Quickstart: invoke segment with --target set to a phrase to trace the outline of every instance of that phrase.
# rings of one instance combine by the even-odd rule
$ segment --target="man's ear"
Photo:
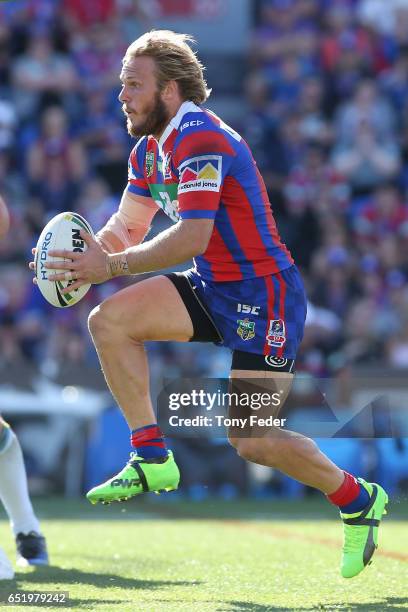
[[[174,80],[172,80],[167,83],[163,89],[161,94],[163,102],[169,102],[173,100],[179,96],[179,91],[177,82]]]

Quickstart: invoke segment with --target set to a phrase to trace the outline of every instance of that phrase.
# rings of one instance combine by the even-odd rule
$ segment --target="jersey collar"
[[[184,101],[180,107],[176,115],[172,118],[167,126],[164,131],[158,142],[160,147],[162,147],[169,136],[174,129],[178,129],[182,119],[186,113],[190,113],[201,112],[201,108],[199,107],[191,101]]]

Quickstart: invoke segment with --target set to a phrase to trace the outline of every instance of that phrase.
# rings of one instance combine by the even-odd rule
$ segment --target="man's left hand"
[[[57,269],[71,272],[73,283],[61,292],[64,293],[70,292],[86,284],[99,284],[109,280],[110,276],[107,269],[107,258],[108,254],[95,239],[86,232],[81,230],[80,235],[87,245],[87,250],[83,253],[76,252],[65,250],[51,250],[48,254],[54,257],[63,257],[66,261],[51,262],[46,264],[47,269]],[[68,280],[66,276],[66,272],[59,272],[59,273],[48,275],[48,280],[53,281],[59,281]]]

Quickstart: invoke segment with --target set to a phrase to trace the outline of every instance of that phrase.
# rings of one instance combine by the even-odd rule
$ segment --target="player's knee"
[[[240,437],[236,437],[230,434],[228,437],[229,442],[235,449],[240,457],[248,461],[254,462],[257,455],[256,440],[247,438]]]
[[[98,338],[101,329],[102,319],[100,311],[100,306],[98,305],[91,311],[88,317],[88,328],[91,335],[94,339]]]
[[[271,437],[243,438],[229,436],[229,443],[237,450],[238,455],[247,461],[263,465],[267,464],[269,467],[279,468],[282,456],[282,449],[280,445],[280,439]]]
[[[238,455],[247,461],[255,463],[262,463],[264,453],[263,452],[263,448],[262,439],[249,438],[231,438],[230,442],[234,447],[237,451]]]
[[[300,435],[297,439],[297,446],[296,450],[297,454],[301,460],[309,460],[312,455],[320,454],[320,451],[316,443],[311,439]]]
[[[95,307],[91,312],[88,318],[88,327],[94,341],[99,342],[109,341],[115,334],[115,327],[117,332],[119,328],[115,326],[118,322],[114,312],[107,301]]]

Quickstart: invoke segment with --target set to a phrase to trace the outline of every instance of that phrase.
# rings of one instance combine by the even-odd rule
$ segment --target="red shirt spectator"
[[[387,235],[406,237],[408,234],[408,207],[400,200],[398,192],[394,186],[381,186],[375,193],[373,200],[366,205],[355,218],[353,225],[360,244],[369,243],[373,244],[378,243],[385,239]]]
[[[115,0],[63,0],[63,8],[67,17],[79,27],[85,29],[94,23],[105,22],[114,16],[115,10]]]

